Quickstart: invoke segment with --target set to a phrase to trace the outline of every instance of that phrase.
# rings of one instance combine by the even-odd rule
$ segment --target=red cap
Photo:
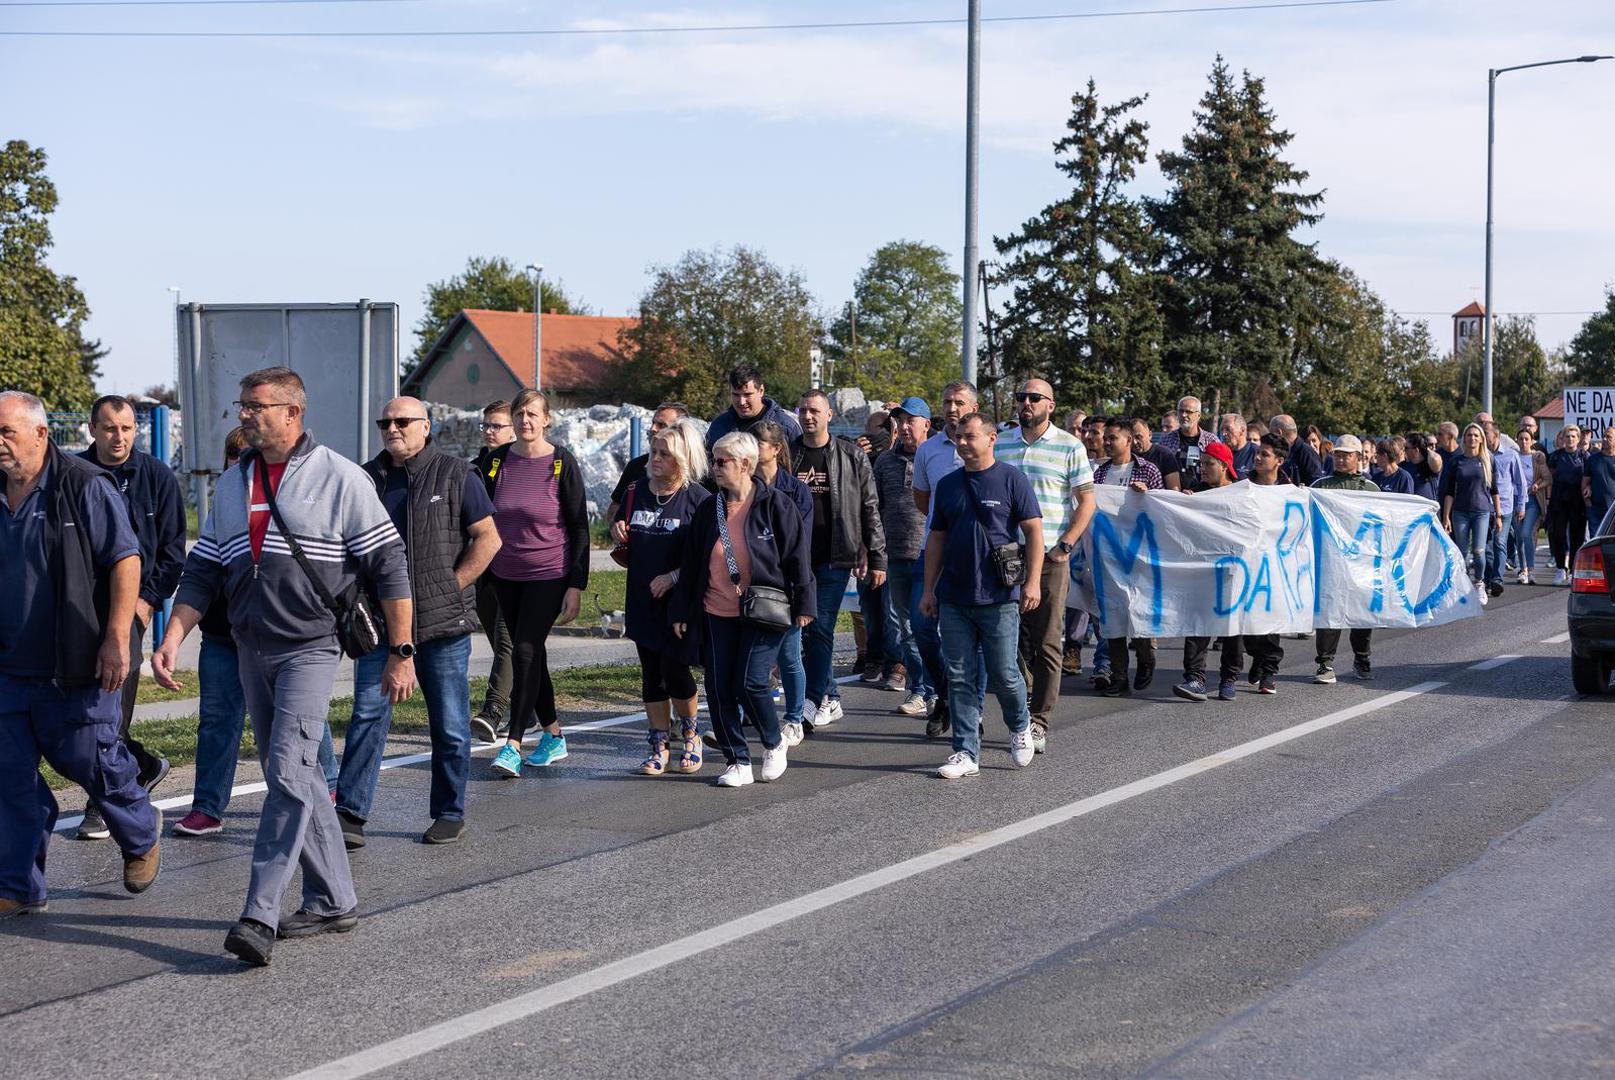
[[[1234,470],[1233,455],[1231,449],[1225,444],[1219,441],[1210,443],[1204,448],[1203,453],[1218,460],[1231,474]]]

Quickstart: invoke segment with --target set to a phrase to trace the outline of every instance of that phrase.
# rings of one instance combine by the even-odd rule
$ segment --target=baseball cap
[[[932,415],[927,404],[922,398],[912,396],[904,399],[890,411],[893,415],[901,413],[920,418],[931,419]]]
[[[1219,461],[1231,473],[1234,468],[1232,451],[1226,444],[1219,442],[1211,442],[1204,448],[1203,453]]]
[[[1362,453],[1362,442],[1355,436],[1348,433],[1339,437],[1334,443],[1333,448],[1334,452],[1351,452]]]

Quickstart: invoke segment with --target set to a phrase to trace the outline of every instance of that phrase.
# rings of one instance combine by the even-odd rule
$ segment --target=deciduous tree
[[[504,257],[470,257],[463,273],[428,285],[423,298],[425,311],[416,324],[417,347],[405,364],[402,376],[407,376],[422,361],[455,316],[465,308],[531,313],[533,307],[532,280],[523,270]],[[569,298],[561,282],[541,281],[541,301],[544,312],[555,314],[588,314],[588,306]]]

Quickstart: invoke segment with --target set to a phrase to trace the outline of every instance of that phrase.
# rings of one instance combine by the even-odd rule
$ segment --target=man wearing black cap
[[[906,668],[907,694],[898,711],[909,716],[927,716],[936,702],[937,692],[926,673],[912,628],[912,616],[923,589],[924,573],[925,514],[918,509],[913,498],[914,461],[918,449],[929,437],[932,417],[927,403],[919,397],[908,397],[890,411],[898,432],[891,449],[877,457],[874,471],[881,521],[887,549],[888,575],[885,591],[889,641],[894,643],[895,656]]]

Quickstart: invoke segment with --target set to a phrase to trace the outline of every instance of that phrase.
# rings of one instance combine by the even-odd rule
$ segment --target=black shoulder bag
[[[990,560],[1000,585],[1005,588],[1013,588],[1025,583],[1026,571],[1023,547],[1014,543],[993,545],[991,534],[984,519],[984,513],[970,482],[968,473],[961,469],[960,479],[966,494],[972,506],[975,521],[989,545]]]
[[[772,586],[754,585],[746,587],[740,594],[740,621],[757,628],[773,632],[785,632],[792,626],[792,613],[788,596],[783,590]],[[727,524],[727,510],[725,496],[720,488],[714,500],[716,506],[718,529],[731,582],[738,588],[741,580]]]
[[[290,550],[324,604],[332,613],[335,619],[338,642],[345,655],[352,659],[363,657],[378,648],[382,639],[382,622],[371,609],[368,599],[357,581],[336,598],[318,575],[279,512],[277,502],[269,481],[266,464],[259,457],[259,478],[275,524]]]

